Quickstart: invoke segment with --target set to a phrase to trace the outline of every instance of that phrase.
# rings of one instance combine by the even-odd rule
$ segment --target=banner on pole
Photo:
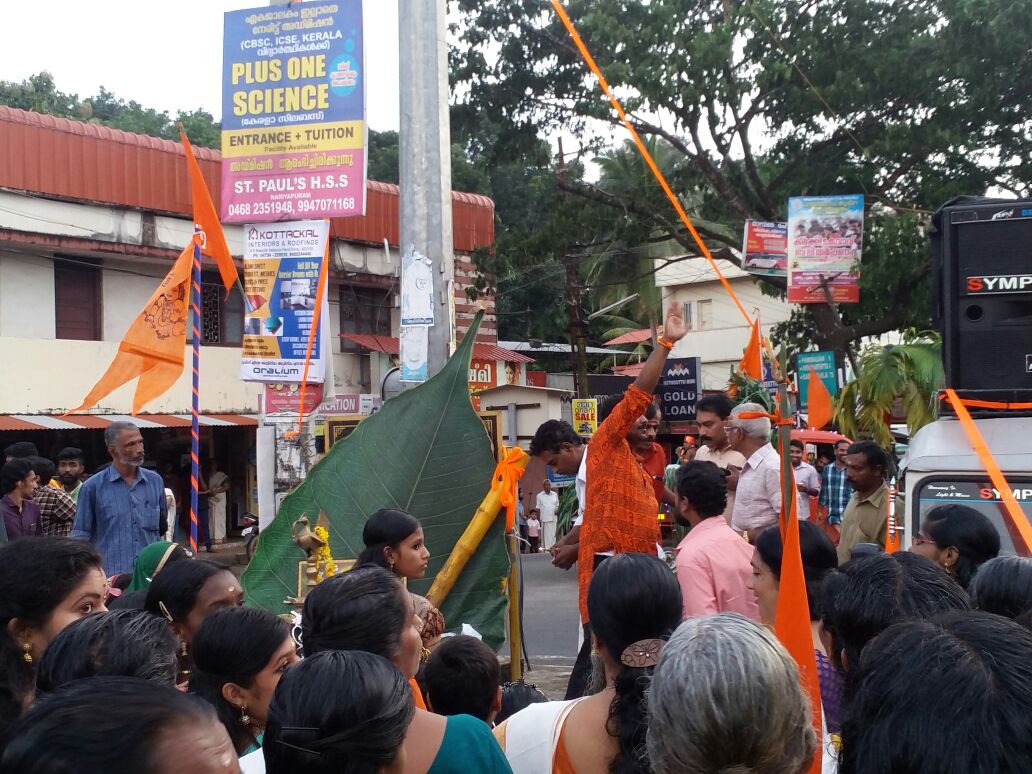
[[[400,323],[401,327],[416,326],[429,326],[434,324],[434,312],[433,293],[434,289],[432,263],[429,259],[411,248],[401,258],[401,318]]]
[[[254,224],[245,226],[244,287],[251,309],[245,316],[240,378],[244,381],[291,383],[301,382],[319,282],[328,279],[320,276],[320,267],[329,233],[329,221],[319,220],[287,222],[278,224]],[[322,341],[328,330],[328,306],[325,295],[320,323],[313,349],[308,379],[309,383],[323,383],[325,376]]]
[[[700,388],[699,380],[701,372],[701,357],[667,359],[664,371],[656,391],[661,401],[661,408],[667,422],[682,422],[695,420]]]
[[[233,11],[225,13],[223,85],[221,221],[226,222],[258,222],[359,215],[365,214],[367,149],[362,0],[310,0],[304,3]]]
[[[800,353],[796,356],[797,364],[797,382],[799,398],[799,405],[804,408],[809,405],[809,374],[812,367],[827,388],[830,396],[834,397],[838,392],[838,386],[835,353],[830,351],[819,351],[815,352]]]
[[[827,303],[829,299],[835,303],[859,303],[859,267],[862,251],[864,211],[862,194],[845,196],[793,197],[789,199],[788,212],[788,303]]]
[[[401,371],[400,382],[425,382],[428,378],[428,326],[409,326],[400,329],[400,349]]]
[[[597,399],[572,399],[571,406],[574,420],[573,424],[574,428],[578,435],[586,437],[592,436],[597,429],[598,403]]]
[[[745,271],[758,275],[783,277],[787,276],[787,240],[788,228],[787,223],[775,222],[746,221],[742,257],[742,266]]]

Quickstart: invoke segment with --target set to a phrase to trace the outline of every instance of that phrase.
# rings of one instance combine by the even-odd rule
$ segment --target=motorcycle
[[[243,518],[244,529],[242,531],[242,536],[245,540],[245,552],[248,563],[252,558],[256,548],[259,534],[259,524],[258,517],[251,513],[246,513]]]

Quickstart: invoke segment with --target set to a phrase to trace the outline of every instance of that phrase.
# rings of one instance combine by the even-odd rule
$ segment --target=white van
[[[1005,506],[974,451],[958,420],[952,417],[943,417],[924,427],[912,437],[908,450],[900,464],[898,492],[895,513],[896,528],[902,530],[902,549],[909,548],[925,514],[937,506],[957,501],[984,513],[998,530],[1001,540],[1001,553],[1028,555],[1021,538],[1008,524]],[[1000,417],[974,420],[1027,518],[1032,519],[1032,417]]]

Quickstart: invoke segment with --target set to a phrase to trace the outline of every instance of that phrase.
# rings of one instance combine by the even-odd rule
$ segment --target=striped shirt
[[[160,525],[167,520],[167,506],[162,479],[157,473],[141,468],[130,486],[113,465],[88,479],[81,488],[71,537],[90,540],[102,555],[105,573],[110,576],[133,571],[136,558],[143,548],[160,539]]]
[[[819,498],[819,504],[828,509],[828,524],[841,524],[843,514],[849,503],[853,491],[846,475],[847,469],[844,465],[840,470],[836,463],[830,463],[823,469],[821,492]]]

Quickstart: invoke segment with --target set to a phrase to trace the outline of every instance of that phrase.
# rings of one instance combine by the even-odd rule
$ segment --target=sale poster
[[[573,426],[578,435],[585,437],[589,437],[593,435],[597,429],[598,405],[597,399],[574,399],[571,403],[574,421]]]

